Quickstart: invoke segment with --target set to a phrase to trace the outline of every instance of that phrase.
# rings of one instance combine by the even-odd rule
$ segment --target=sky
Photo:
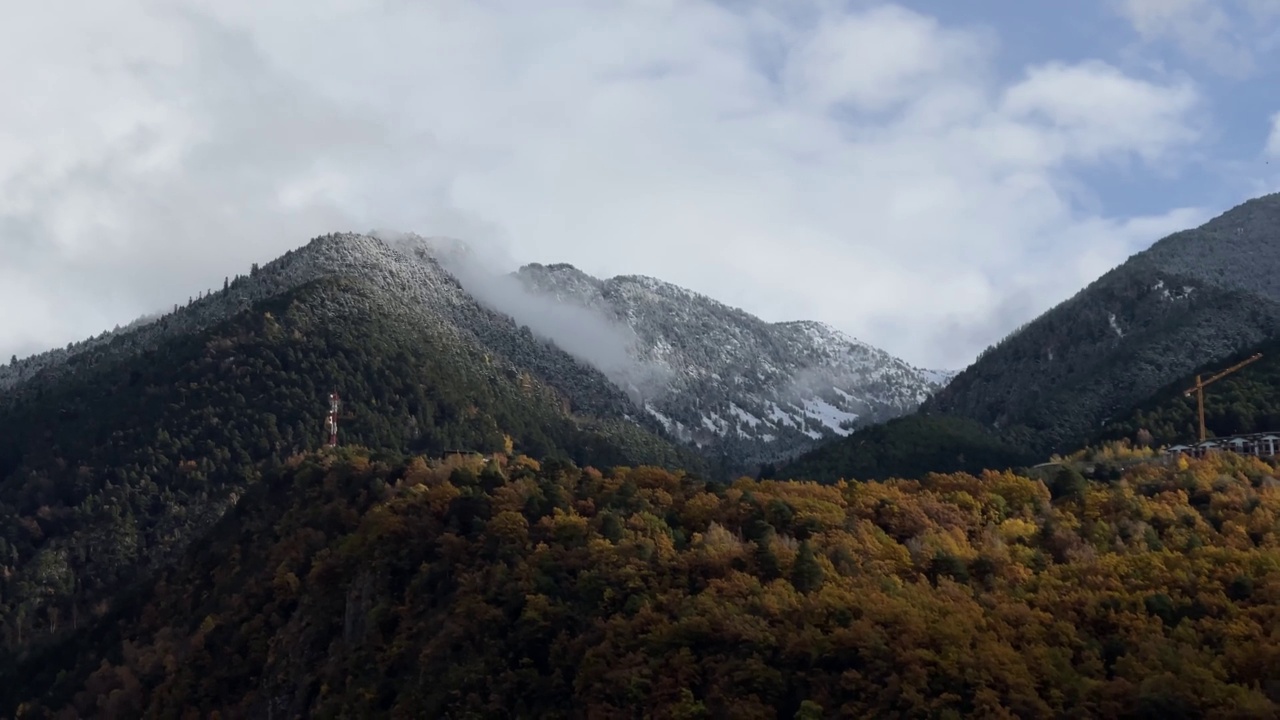
[[[378,228],[459,237],[509,264],[569,262],[594,275],[651,274],[772,320],[817,319],[923,367],[962,368],[986,347],[1166,234],[1201,223],[1250,197],[1280,190],[1280,0],[1084,0],[1056,3],[1015,0],[852,0],[431,0],[50,1],[7,8],[0,34],[0,280],[0,359],[64,345],[177,303],[326,232]]]

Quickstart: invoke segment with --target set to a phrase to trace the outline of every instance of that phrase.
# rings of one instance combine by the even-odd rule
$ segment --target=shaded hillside
[[[1280,333],[1280,285],[1273,272],[1280,267],[1280,194],[1248,201],[1199,228],[1172,235],[1108,273],[1076,295],[992,347],[922,407],[925,412],[948,414],[976,420],[1015,442],[1042,453],[1071,449],[1094,435],[1105,420],[1141,402],[1166,385],[1205,364],[1217,362]]]
[[[844,440],[825,444],[774,471],[766,467],[763,473],[832,483],[838,480],[882,480],[892,478],[918,478],[933,472],[979,472],[988,468],[1011,468],[1034,464],[1044,458],[1031,451],[1008,442],[975,421],[951,416],[915,414],[857,431]]]
[[[1043,484],[1006,473],[932,476],[925,481],[820,485],[745,481],[719,488],[653,469],[594,470],[521,459],[473,464],[379,463],[347,450],[292,459],[247,494],[207,540],[114,616],[0,676],[1,713],[23,702],[19,718],[80,717],[416,718],[420,717],[607,718],[1002,717],[1265,718],[1280,714],[1280,539],[1275,521],[1280,505],[1274,469],[1255,460],[1221,458],[1179,467],[1141,466],[1111,485],[1079,481],[1053,499]]]
[[[1205,378],[1256,353],[1264,355],[1261,359],[1209,386],[1205,392],[1206,427],[1209,437],[1272,431],[1280,433],[1280,339],[1274,339],[1196,370]],[[1097,437],[1098,441],[1124,438],[1137,439],[1140,429],[1149,432],[1153,442],[1163,445],[1194,442],[1198,437],[1197,403],[1194,395],[1185,398],[1183,391],[1194,385],[1194,373],[1189,373],[1170,384],[1134,409],[1108,422]]]
[[[318,280],[260,302],[203,332],[174,334],[139,352],[105,351],[90,363],[72,357],[61,371],[27,380],[0,399],[0,654],[31,646],[90,622],[115,592],[171,561],[282,458],[320,445],[329,391],[336,389],[345,400],[340,439],[392,452],[492,451],[510,449],[603,465],[640,462],[698,468],[698,457],[639,427],[620,414],[591,416],[580,411],[581,404],[598,409],[613,387],[597,373],[599,393],[583,395],[591,374],[584,368],[577,385],[582,402],[453,325],[425,323],[413,308],[389,306],[378,286],[354,279]],[[527,355],[556,352],[527,337]]]

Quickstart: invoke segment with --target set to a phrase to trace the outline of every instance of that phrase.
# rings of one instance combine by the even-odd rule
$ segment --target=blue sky
[[[0,93],[22,99],[0,113],[0,359],[61,345],[167,307],[329,231],[381,229],[456,236],[484,251],[496,273],[529,262],[570,262],[595,275],[648,274],[688,287],[771,320],[818,319],[922,366],[954,368],[1150,243],[1280,186],[1280,134],[1269,166],[1265,151],[1280,104],[1280,0],[1082,0],[1078,2],[754,0],[519,1],[247,0],[120,0],[108,6],[84,1],[75,10],[29,3],[0,28]]]
[[[994,28],[998,34],[1002,69],[1011,75],[1047,58],[1066,61],[1103,60],[1141,76],[1153,78],[1183,75],[1193,79],[1207,106],[1205,132],[1179,172],[1168,174],[1138,167],[1127,173],[1108,169],[1083,169],[1080,176],[1106,212],[1116,214],[1149,214],[1180,205],[1221,211],[1271,188],[1280,189],[1272,178],[1280,175],[1280,167],[1270,167],[1262,153],[1273,127],[1272,117],[1280,107],[1280,1],[1148,0],[1144,2],[1101,0],[1062,3],[985,0],[957,3],[936,0],[903,3],[950,24],[976,23]],[[1145,33],[1141,32],[1143,10],[1166,19]],[[1201,35],[1203,47],[1181,34],[1183,30]]]

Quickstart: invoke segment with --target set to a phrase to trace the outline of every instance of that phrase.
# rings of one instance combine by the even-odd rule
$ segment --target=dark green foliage
[[[1232,579],[1227,590],[1227,596],[1234,601],[1241,602],[1247,600],[1253,595],[1254,589],[1253,579],[1245,575],[1241,575]]]
[[[940,578],[949,578],[961,583],[968,582],[970,575],[968,569],[963,561],[951,554],[939,551],[931,560],[926,575],[932,584],[936,586]]]
[[[1087,486],[1087,480],[1078,470],[1070,466],[1063,466],[1058,469],[1049,485],[1049,489],[1054,500],[1065,499],[1081,499]]]
[[[1179,377],[1134,409],[1110,421],[1097,436],[1095,440],[1133,439],[1145,428],[1157,444],[1191,443],[1197,440],[1198,424],[1196,398],[1184,396],[1183,391],[1194,385],[1194,374],[1199,373],[1206,377],[1231,366],[1256,353],[1264,355],[1261,359],[1208,386],[1205,391],[1206,428],[1210,437],[1259,432],[1280,431],[1280,337],[1239,352]]]
[[[826,574],[817,560],[812,547],[808,541],[803,541],[800,545],[792,568],[791,581],[798,591],[806,594],[818,590],[822,585]]]
[[[979,472],[983,469],[997,469],[1033,464],[1039,456],[999,438],[976,422],[954,417],[918,414],[892,420],[884,424],[856,431],[847,438],[820,447],[802,456],[778,472],[781,476],[831,482],[839,479],[878,480],[893,477],[916,478],[931,472]]]

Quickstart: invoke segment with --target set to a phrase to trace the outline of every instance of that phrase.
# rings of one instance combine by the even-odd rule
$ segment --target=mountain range
[[[623,276],[600,281],[566,264],[526,266],[504,277],[477,263],[465,242],[400,234],[342,234],[323,237],[227,285],[223,293],[202,294],[173,313],[146,318],[89,340],[0,366],[0,390],[38,375],[45,381],[85,366],[129,355],[169,337],[198,332],[262,300],[324,278],[349,277],[377,296],[372,302],[389,314],[406,314],[436,328],[450,328],[539,377],[548,378],[582,413],[629,419],[652,429],[654,420],[673,438],[713,458],[733,458],[737,470],[797,455],[822,440],[847,435],[854,429],[911,412],[955,374],[920,369],[818,321],[771,323],[697,293],[647,276]],[[529,341],[524,329],[556,347],[540,347]],[[616,387],[602,386],[600,373]]]

